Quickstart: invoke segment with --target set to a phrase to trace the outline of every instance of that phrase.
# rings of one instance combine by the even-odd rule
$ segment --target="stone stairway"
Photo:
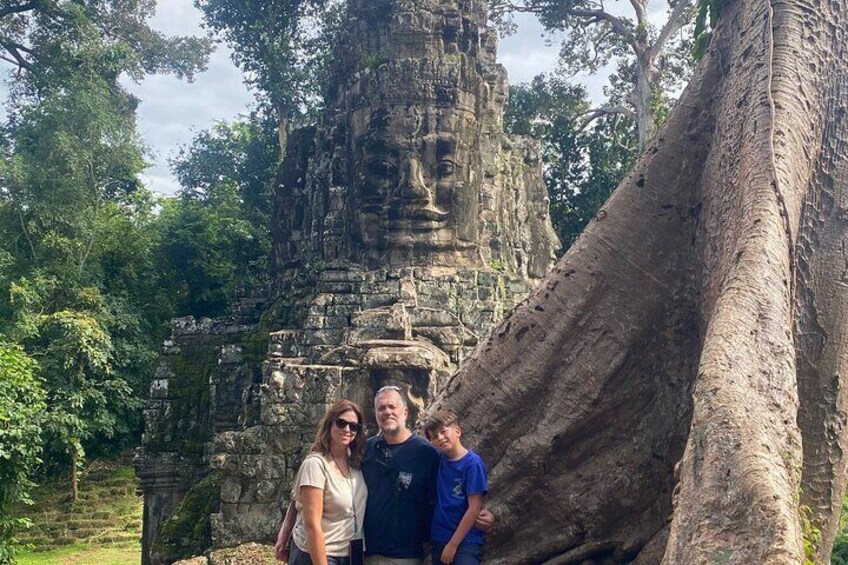
[[[37,488],[33,493],[34,505],[23,509],[20,514],[33,521],[33,527],[17,536],[25,543],[31,544],[36,552],[48,551],[70,545],[105,545],[137,547],[140,542],[141,530],[142,500],[137,494],[136,480],[130,463],[122,459],[118,461],[94,462],[80,482],[79,499],[73,504],[70,499],[70,489],[67,480],[54,481]]]

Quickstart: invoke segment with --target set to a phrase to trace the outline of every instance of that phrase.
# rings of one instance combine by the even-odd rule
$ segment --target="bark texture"
[[[438,405],[461,413],[467,438],[489,464],[493,509],[499,519],[486,547],[488,563],[799,563],[805,560],[801,514],[806,512],[823,537],[814,560],[827,563],[836,530],[846,473],[846,326],[848,287],[848,0],[735,0],[726,5],[711,48],[666,125],[635,168],[543,284],[477,350],[450,383]]]

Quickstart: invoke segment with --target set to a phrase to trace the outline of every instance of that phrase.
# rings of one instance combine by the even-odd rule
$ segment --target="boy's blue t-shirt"
[[[441,453],[437,482],[437,498],[431,526],[431,540],[444,544],[448,543],[453,535],[468,507],[468,496],[478,494],[486,495],[488,489],[486,468],[481,458],[474,452],[470,450],[457,461],[452,461]],[[484,533],[473,527],[462,542],[482,544],[484,540]]]

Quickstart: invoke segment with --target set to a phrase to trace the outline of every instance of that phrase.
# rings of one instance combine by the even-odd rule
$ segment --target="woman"
[[[289,565],[350,565],[351,547],[362,554],[362,532],[367,494],[367,488],[360,468],[366,439],[362,425],[363,420],[360,408],[350,400],[340,400],[331,406],[319,425],[315,442],[297,474],[293,491],[297,515],[292,533],[292,540]],[[282,538],[286,526],[284,522],[276,550],[278,557],[282,557]],[[359,540],[357,545],[351,545],[352,540]]]

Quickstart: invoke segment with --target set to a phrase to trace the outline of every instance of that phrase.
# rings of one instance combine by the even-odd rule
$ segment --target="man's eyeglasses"
[[[334,420],[334,424],[338,429],[343,430],[348,427],[352,433],[356,433],[360,431],[361,426],[359,423],[355,422],[348,421],[343,418],[339,417]]]

